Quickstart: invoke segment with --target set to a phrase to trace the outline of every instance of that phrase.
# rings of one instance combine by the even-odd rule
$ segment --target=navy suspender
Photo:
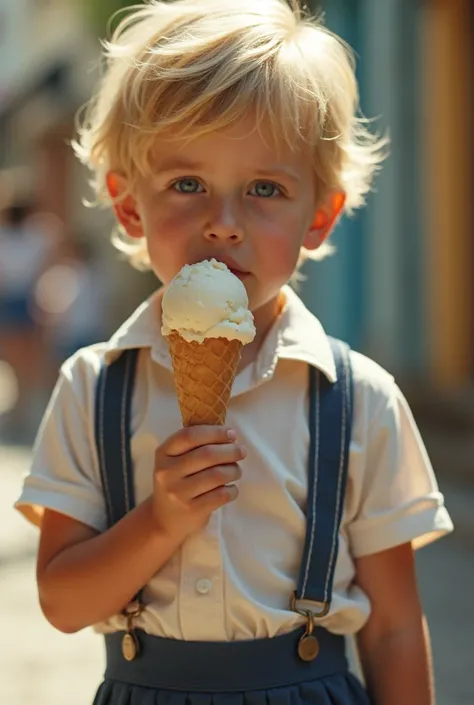
[[[126,350],[112,365],[103,364],[100,371],[97,385],[95,409],[95,436],[102,484],[106,503],[108,526],[112,526],[135,506],[134,486],[131,456],[130,432],[131,406],[137,360],[139,350]]]
[[[342,516],[346,484],[353,409],[352,376],[348,347],[339,341],[330,339],[337,370],[337,381],[333,383],[313,367],[309,366],[309,409],[310,443],[308,462],[307,530],[300,576],[292,607],[298,611],[298,601],[303,600],[317,603],[317,608],[311,610],[316,617],[323,617],[329,611],[332,595],[334,573],[338,550],[338,536]],[[130,428],[131,406],[138,350],[127,350],[109,366],[103,365],[99,375],[96,398],[95,432],[102,481],[105,495],[109,527],[121,519],[135,504],[130,443]]]
[[[293,604],[296,609],[299,599],[319,603],[318,609],[310,609],[316,617],[321,617],[328,613],[331,602],[335,567],[338,551],[338,538],[343,509],[348,467],[349,448],[351,437],[353,409],[352,376],[348,346],[338,340],[330,339],[336,365],[337,379],[333,384],[313,367],[309,367],[309,407],[310,445],[308,466],[307,531],[299,581]]]

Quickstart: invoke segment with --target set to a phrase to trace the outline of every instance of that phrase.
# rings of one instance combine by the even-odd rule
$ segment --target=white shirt
[[[257,359],[236,376],[226,423],[235,429],[248,454],[242,465],[239,499],[214,513],[205,529],[189,537],[163,568],[151,579],[145,590],[146,609],[136,624],[151,634],[179,639],[215,641],[270,637],[292,630],[305,619],[289,609],[289,601],[298,579],[306,529],[307,465],[309,439],[307,379],[307,365],[312,364],[331,380],[335,380],[335,365],[329,342],[321,325],[291,290],[285,287],[286,305],[261,347]],[[347,484],[331,611],[320,623],[333,633],[353,634],[363,626],[370,612],[369,600],[354,583],[354,559],[412,541],[415,548],[428,543],[453,529],[410,409],[391,375],[363,355],[351,352],[354,376],[354,415]],[[119,351],[131,347],[141,347],[132,408],[132,449],[137,503],[151,495],[154,449],[181,426],[166,340],[161,336],[161,296],[156,295],[142,305],[108,343],[83,349],[65,363],[35,444],[33,467],[16,506],[32,521],[40,521],[31,506],[45,507],[66,514],[102,532],[107,527],[94,438],[94,400],[96,380],[102,358],[113,359]],[[101,633],[125,628],[123,617],[118,616],[95,626]]]

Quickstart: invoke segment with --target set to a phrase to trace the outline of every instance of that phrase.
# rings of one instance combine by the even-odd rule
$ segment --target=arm
[[[205,525],[213,511],[236,498],[238,489],[231,484],[242,475],[237,462],[245,456],[244,450],[235,443],[235,435],[220,427],[197,426],[190,429],[183,429],[166,441],[156,452],[153,496],[128,514],[102,535],[75,520],[54,512],[46,512],[42,527],[37,572],[40,603],[46,617],[59,631],[74,632],[120,613],[131,599],[170,558],[187,536]]]
[[[69,517],[46,510],[43,521],[37,567],[37,576],[40,604],[45,616],[54,627],[66,633],[71,633],[120,613],[134,596],[166,562],[180,545],[179,539],[159,532],[153,520],[152,501],[148,500],[131,512],[109,530],[101,534]]]
[[[357,640],[362,667],[366,681],[368,691],[376,705],[435,705],[429,636],[418,594],[413,552],[410,543],[398,547],[360,558],[356,562],[356,583],[368,596],[372,606],[372,613],[367,623],[358,636]]]

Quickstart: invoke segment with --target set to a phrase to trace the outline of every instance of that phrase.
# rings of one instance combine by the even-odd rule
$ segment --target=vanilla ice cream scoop
[[[254,338],[256,333],[252,314],[248,308],[248,297],[244,285],[222,262],[213,259],[192,265],[185,265],[168,286],[163,296],[162,305],[162,334],[167,337],[175,330],[185,341],[201,343],[208,338],[225,338],[229,340],[237,340],[244,344],[250,343]]]

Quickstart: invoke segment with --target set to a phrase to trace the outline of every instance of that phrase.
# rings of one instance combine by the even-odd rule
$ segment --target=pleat
[[[362,705],[373,705],[372,701],[368,694],[366,690],[359,679],[352,673],[346,674],[346,679],[348,690],[350,694],[349,696],[353,701]]]
[[[213,694],[212,699],[212,705],[246,705],[244,693],[240,692],[235,692],[231,693],[223,693]],[[192,705],[202,705],[199,703],[195,703],[193,701]]]
[[[370,705],[370,701],[367,693],[361,683],[357,680],[353,674],[346,672],[344,673],[339,673],[316,682],[315,685],[323,689],[325,698],[321,700],[321,704],[328,705]],[[323,698],[322,694],[318,697]]]
[[[117,705],[131,705],[131,699],[133,688],[133,686],[116,682],[114,685],[112,692],[112,696],[110,704]]]
[[[175,694],[173,691],[162,689],[151,689],[154,694],[154,699],[150,701],[152,705],[171,705],[170,701]]]
[[[289,686],[257,691],[225,693],[203,693],[183,692],[141,687],[118,682],[105,681],[98,689],[93,705],[371,705],[368,695],[360,682],[351,673],[340,673],[317,680]]]
[[[130,701],[130,705],[155,705],[156,701],[156,691],[152,688],[146,688],[138,686],[133,686],[132,689]]]
[[[112,685],[109,681],[105,681],[100,685],[93,701],[93,705],[107,705],[110,701],[110,696],[112,689]]]
[[[258,691],[251,691],[245,694],[245,705],[268,705],[267,690],[260,690]]]
[[[275,688],[267,691],[267,705],[292,705],[292,701],[294,701],[293,692],[298,690],[297,686],[289,686],[285,687]]]
[[[116,682],[105,681],[99,688],[94,701],[93,705],[130,705],[131,686]]]
[[[186,705],[212,705],[214,696],[214,694],[206,692],[192,693],[188,692],[186,699]]]

